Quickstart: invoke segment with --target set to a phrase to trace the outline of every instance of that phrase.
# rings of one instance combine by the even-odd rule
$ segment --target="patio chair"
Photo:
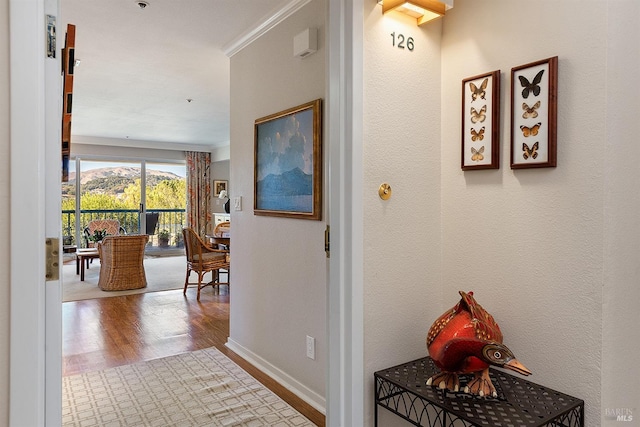
[[[156,213],[146,213],[146,234],[149,235],[154,235],[156,230],[159,218],[159,213],[155,212]]]
[[[127,234],[125,229],[121,226],[118,220],[110,219],[105,219],[103,220],[96,220],[90,221],[83,231],[83,234],[85,242],[85,247],[90,247],[95,246],[93,242],[90,241],[90,237],[93,236],[96,231],[100,231],[105,230],[107,235],[116,235]]]
[[[189,285],[197,285],[194,283],[189,283],[189,278],[192,271],[198,273],[197,294],[197,299],[199,302],[201,289],[207,286],[218,287],[222,284],[229,285],[229,277],[227,274],[227,282],[220,282],[220,269],[225,269],[228,273],[229,265],[229,250],[215,249],[205,243],[192,228],[184,228],[183,233],[187,262],[187,266],[185,282],[183,294],[185,295]],[[203,284],[204,274],[212,272],[212,281]]]
[[[99,288],[106,291],[119,290],[127,290],[143,288],[147,286],[146,276],[143,263],[145,247],[148,239],[148,235],[117,235],[115,236],[107,236],[97,245],[101,264],[99,280],[98,284]]]

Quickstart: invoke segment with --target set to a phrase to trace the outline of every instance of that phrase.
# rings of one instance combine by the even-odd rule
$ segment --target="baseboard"
[[[261,371],[276,381],[281,385],[296,395],[322,414],[326,416],[326,401],[324,397],[318,394],[267,361],[261,357],[252,352],[233,340],[229,338],[224,345]]]

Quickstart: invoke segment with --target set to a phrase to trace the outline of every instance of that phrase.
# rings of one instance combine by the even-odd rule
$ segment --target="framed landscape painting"
[[[322,100],[318,99],[299,106],[255,120],[254,129],[254,214],[316,220],[321,220],[322,200],[322,150],[321,131],[322,125],[321,116]]]

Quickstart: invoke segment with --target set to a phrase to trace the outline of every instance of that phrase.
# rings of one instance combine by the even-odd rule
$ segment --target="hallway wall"
[[[9,143],[10,139],[9,56],[9,0],[0,0],[0,157],[1,161],[0,178],[0,231],[4,236],[9,235],[10,228],[9,201],[9,176],[10,166]],[[9,404],[9,346],[10,286],[9,265],[10,261],[8,245],[1,245],[0,251],[0,310],[0,396],[4,396],[0,400],[0,425],[8,425],[9,416],[8,412]]]
[[[323,248],[325,222],[253,215],[254,127],[255,120],[325,96],[325,30],[326,0],[313,0],[231,58],[231,134],[230,185],[233,197],[242,196],[242,211],[231,210],[232,234],[230,341],[232,349],[242,351],[249,360],[282,378],[289,384],[310,397],[316,407],[324,410],[326,348],[326,307],[327,261]],[[293,57],[293,37],[309,27],[318,29],[318,52],[304,59]],[[306,358],[306,335],[316,338],[316,360]]]
[[[365,1],[364,20],[364,96],[363,141],[364,191],[362,195],[364,218],[363,264],[364,280],[364,324],[365,420],[372,426],[373,408],[373,372],[425,356],[425,337],[431,322],[441,314],[441,190],[440,186],[441,164],[441,20],[418,28],[414,19],[396,13],[383,17],[380,4]],[[414,50],[401,49],[393,44],[392,33],[414,38]],[[378,195],[378,188],[383,182],[390,183],[392,190],[392,197],[385,202]],[[398,422],[387,411],[380,411],[380,426],[388,426]]]
[[[507,344],[521,362],[533,372],[530,380],[586,400],[588,425],[599,425],[601,373],[604,198],[603,179],[605,168],[602,152],[606,138],[606,21],[603,16],[607,1],[591,2],[590,7],[577,9],[575,2],[500,0],[481,2],[459,0],[446,18],[443,30],[442,189],[443,247],[443,308],[453,306],[459,298],[457,290],[474,290],[477,299],[499,322]],[[558,100],[558,166],[553,168],[511,170],[510,166],[511,120],[511,68],[557,55],[559,59]],[[460,171],[461,79],[497,69],[501,69],[501,169],[485,171]],[[538,23],[525,30],[521,18],[526,9],[528,23]]]
[[[638,256],[640,249],[640,194],[640,170],[633,154],[638,141],[633,129],[640,106],[636,91],[628,85],[640,69],[640,49],[637,42],[640,7],[632,1],[563,2],[542,0],[456,0],[454,8],[441,20],[418,27],[395,16],[382,17],[379,6],[365,3],[365,183],[370,186],[363,196],[365,216],[365,396],[367,421],[372,421],[372,372],[426,355],[424,338],[431,323],[459,300],[458,290],[474,291],[478,301],[497,318],[509,347],[533,373],[531,380],[585,400],[587,426],[615,425],[611,412],[617,409],[637,411],[640,393],[636,385],[640,370],[632,358],[640,349],[639,315]],[[558,122],[558,166],[554,168],[510,170],[510,68],[557,55],[559,59]],[[461,131],[461,80],[497,69],[501,70],[501,158],[499,170],[462,171],[460,167]],[[391,32],[409,34],[417,40],[413,56],[391,47]],[[381,202],[374,193],[382,181],[390,182],[394,191],[391,201]],[[381,423],[386,426],[409,425],[381,410]]]

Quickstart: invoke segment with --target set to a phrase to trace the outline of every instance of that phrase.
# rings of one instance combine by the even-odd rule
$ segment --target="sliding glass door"
[[[173,247],[183,248],[182,229],[186,224],[185,212],[186,208],[186,170],[185,165],[153,162],[145,162],[145,198],[146,202],[143,207],[147,223],[146,232],[151,238],[154,247],[162,248]]]
[[[185,164],[121,160],[115,161],[76,159],[76,169],[69,174],[69,182],[62,185],[62,225],[64,237],[64,245],[69,248],[87,246],[91,239],[84,231],[91,220],[114,219],[119,221],[122,231],[128,234],[150,234],[149,250],[181,247],[181,231],[185,223],[186,195]]]

